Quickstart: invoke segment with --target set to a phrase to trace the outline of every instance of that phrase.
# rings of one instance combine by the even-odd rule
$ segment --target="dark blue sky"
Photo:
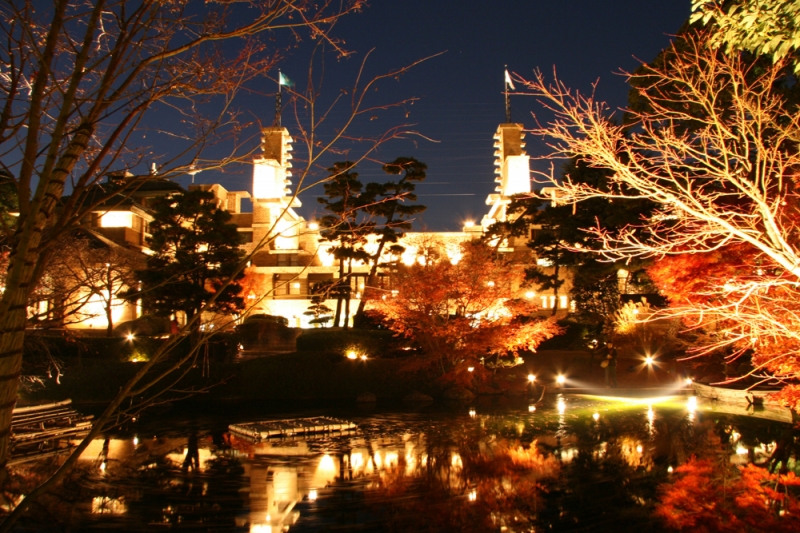
[[[597,95],[616,109],[626,104],[627,86],[619,71],[632,70],[642,61],[651,61],[690,15],[690,0],[497,0],[493,2],[470,0],[373,0],[371,8],[340,21],[333,32],[344,38],[354,57],[326,63],[327,87],[347,86],[365,53],[373,49],[365,73],[371,75],[395,69],[436,53],[444,53],[418,66],[398,79],[379,85],[375,101],[389,102],[415,96],[420,100],[398,113],[377,114],[359,125],[367,134],[405,121],[434,142],[418,139],[390,142],[382,146],[375,157],[387,161],[399,156],[414,156],[429,166],[427,182],[418,186],[419,202],[429,207],[416,221],[415,229],[458,230],[466,219],[478,220],[486,212],[485,199],[494,189],[493,134],[498,124],[504,121],[503,86],[503,67],[506,63],[510,71],[527,77],[536,67],[550,74],[555,66],[560,79],[573,88],[586,91],[599,79]],[[532,126],[531,113],[537,111],[536,101],[528,97],[512,98],[512,121]],[[282,71],[300,83],[307,76],[308,64],[300,52],[281,62]],[[249,188],[249,172],[238,175],[199,174],[198,181],[220,181],[230,189]],[[303,195],[301,212],[310,219],[319,208],[314,195],[322,193],[320,188]],[[381,180],[385,176],[376,164],[362,164],[358,170],[363,181]],[[542,150],[529,135],[527,150],[533,156]],[[545,168],[546,162],[532,160],[532,167]],[[265,103],[264,114],[271,117],[270,103]],[[284,125],[292,130],[291,120],[284,115]]]

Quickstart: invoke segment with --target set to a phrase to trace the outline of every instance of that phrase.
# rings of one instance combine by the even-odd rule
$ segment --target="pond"
[[[676,468],[692,456],[713,454],[733,463],[766,462],[796,437],[792,426],[748,415],[736,416],[683,396],[652,398],[608,398],[549,394],[541,404],[531,405],[524,399],[486,399],[471,405],[364,408],[330,405],[323,408],[256,405],[177,406],[165,412],[146,413],[141,421],[92,444],[80,461],[79,475],[71,477],[57,497],[36,512],[57,530],[83,531],[176,529],[182,531],[235,531],[259,533],[330,531],[661,531],[664,527],[654,514],[659,485],[668,481]],[[228,433],[227,424],[261,420],[324,415],[351,420],[359,429],[346,433],[254,443]],[[796,469],[793,456],[784,467]]]

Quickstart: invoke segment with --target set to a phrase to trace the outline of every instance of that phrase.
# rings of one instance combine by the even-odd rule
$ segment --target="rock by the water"
[[[403,400],[406,402],[413,403],[432,402],[434,399],[430,396],[421,392],[415,390],[405,396]]]
[[[475,396],[471,391],[463,387],[453,387],[445,391],[443,395],[445,399],[451,400],[464,401],[468,402],[473,400]]]
[[[375,403],[377,400],[376,395],[370,392],[364,392],[359,394],[357,398],[357,403]]]

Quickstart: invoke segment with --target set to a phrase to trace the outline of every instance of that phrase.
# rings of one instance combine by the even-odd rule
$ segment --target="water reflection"
[[[158,437],[140,426],[135,434],[98,439],[82,456],[83,475],[68,489],[79,496],[79,529],[116,527],[132,531],[164,526],[198,531],[212,529],[258,532],[341,530],[346,531],[462,531],[605,530],[664,529],[654,512],[660,485],[679,473],[670,474],[694,456],[725,457],[728,465],[759,464],[777,472],[795,471],[796,431],[789,425],[716,413],[680,398],[614,400],[558,395],[531,411],[527,403],[498,407],[478,404],[470,411],[361,415],[336,413],[357,423],[361,429],[354,434],[255,443],[224,433],[225,427],[166,431]],[[620,513],[625,516],[624,526],[618,523]]]

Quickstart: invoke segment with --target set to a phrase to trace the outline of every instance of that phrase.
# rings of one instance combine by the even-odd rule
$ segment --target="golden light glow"
[[[536,406],[534,405],[529,405],[528,407],[528,411],[531,412],[535,412],[536,410]]]
[[[316,489],[311,489],[308,494],[308,500],[311,501],[316,501],[318,494]]]
[[[471,489],[468,495],[468,500],[472,502],[476,501],[477,499],[477,490],[475,489]]]
[[[469,416],[471,417],[475,417],[476,415],[476,410],[474,409],[470,409],[469,412]]]
[[[533,383],[535,381],[536,377],[534,374],[528,374],[527,378],[529,382]]]
[[[559,398],[557,403],[557,407],[559,414],[563,414],[565,412],[566,406],[565,400],[563,398]]]
[[[352,351],[348,351],[346,355],[348,359],[353,360],[357,359],[358,358],[358,354],[356,352],[351,350]]]
[[[460,454],[455,452],[452,454],[451,461],[451,465],[454,467],[459,468],[463,467],[463,463]]]
[[[101,227],[111,228],[122,227],[133,228],[133,213],[130,211],[109,211],[101,215],[99,222]]]
[[[596,421],[598,421],[600,417],[600,414],[598,412],[594,412],[596,413],[593,413],[592,418]]]
[[[133,341],[135,339],[135,335],[132,333],[128,333],[127,336],[126,335],[128,341]]]
[[[474,371],[474,367],[472,366],[471,366],[467,368],[468,372],[472,372]]]
[[[558,384],[564,384],[565,382],[565,376],[560,374],[560,375],[557,376],[556,380]]]

